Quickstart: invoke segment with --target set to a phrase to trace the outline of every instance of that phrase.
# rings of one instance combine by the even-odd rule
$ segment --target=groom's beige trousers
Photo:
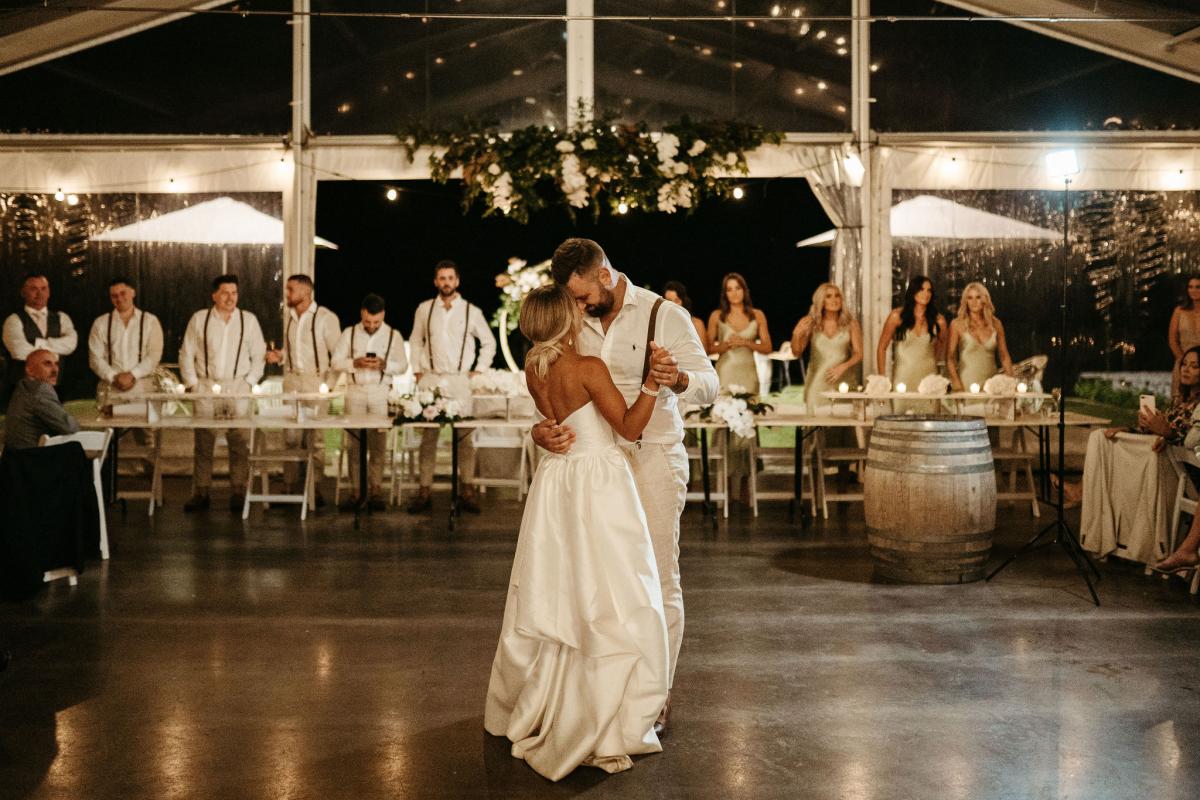
[[[689,463],[684,445],[680,442],[672,445],[638,443],[623,448],[630,462],[647,521],[659,574],[669,640],[669,679],[672,687],[684,630],[684,608],[679,566],[679,547],[680,517],[684,509],[689,475]]]

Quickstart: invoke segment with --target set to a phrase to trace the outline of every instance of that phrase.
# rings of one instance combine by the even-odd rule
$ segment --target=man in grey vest
[[[78,337],[72,322],[68,315],[62,312],[49,310],[50,289],[48,280],[45,275],[31,272],[24,277],[20,292],[23,302],[23,307],[7,317],[3,324],[2,339],[7,352],[8,362],[4,390],[0,393],[5,401],[25,373],[25,361],[32,352],[39,349],[46,350],[59,356],[70,355],[76,349]]]

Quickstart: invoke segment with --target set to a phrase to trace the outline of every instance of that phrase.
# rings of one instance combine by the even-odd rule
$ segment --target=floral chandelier
[[[782,142],[782,134],[737,121],[693,121],[686,117],[653,133],[645,123],[614,123],[611,118],[589,120],[581,118],[570,130],[560,131],[551,126],[532,126],[502,134],[494,122],[466,122],[459,129],[439,131],[421,127],[400,130],[399,136],[411,162],[420,146],[434,149],[429,159],[432,180],[445,184],[458,173],[463,181],[463,207],[466,214],[478,201],[484,204],[483,216],[501,214],[524,224],[534,212],[562,202],[574,219],[577,210],[590,208],[596,219],[605,205],[612,213],[624,214],[632,210],[674,213],[682,209],[690,213],[704,200],[729,198],[735,188],[728,179],[748,173],[746,153],[764,144]]]

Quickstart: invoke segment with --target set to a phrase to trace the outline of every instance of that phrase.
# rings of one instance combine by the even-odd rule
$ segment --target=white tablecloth
[[[1100,556],[1112,555],[1146,564],[1165,557],[1177,479],[1166,455],[1155,453],[1151,448],[1156,436],[1122,433],[1113,440],[1106,439],[1103,430],[1095,430],[1089,437],[1084,469],[1081,535],[1083,549]]]

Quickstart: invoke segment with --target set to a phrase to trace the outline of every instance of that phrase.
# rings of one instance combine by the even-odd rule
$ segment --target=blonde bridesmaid
[[[947,369],[954,391],[965,391],[973,384],[982,385],[999,371],[1007,375],[1013,375],[1013,364],[1007,348],[1004,328],[1000,320],[995,317],[995,308],[987,288],[981,282],[972,282],[965,287],[956,317],[952,322],[949,329]]]
[[[841,381],[845,380],[853,385],[858,383],[858,366],[863,360],[862,332],[859,322],[851,317],[845,307],[843,294],[837,285],[829,282],[820,285],[814,293],[810,312],[796,324],[791,340],[792,353],[799,358],[807,347],[811,350],[805,376],[805,404],[810,411],[820,405],[828,405],[827,401],[822,402],[821,393],[834,390]]]
[[[894,389],[903,382],[908,392],[915,392],[921,380],[928,375],[938,373],[937,364],[943,360],[946,352],[947,325],[943,316],[938,312],[932,282],[928,277],[919,274],[909,280],[902,307],[893,309],[887,317],[877,345],[877,368],[882,372],[886,369],[888,348],[893,350],[891,381]],[[929,402],[898,401],[893,403],[895,413],[924,412],[929,410]]]

